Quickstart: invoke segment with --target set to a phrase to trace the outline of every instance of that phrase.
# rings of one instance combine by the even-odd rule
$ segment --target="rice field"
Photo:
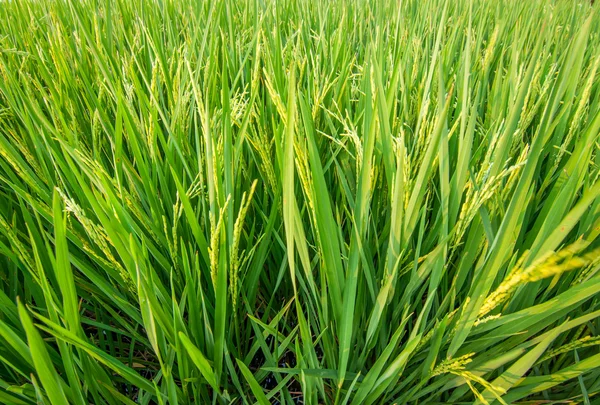
[[[179,0],[19,0],[0,3],[0,403],[9,405],[174,404],[591,404],[600,402],[600,17],[597,4],[573,0],[244,0],[188,1]]]

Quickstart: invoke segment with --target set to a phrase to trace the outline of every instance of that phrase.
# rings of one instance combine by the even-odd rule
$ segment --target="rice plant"
[[[0,403],[7,404],[458,404],[593,403],[600,400],[600,17],[596,5],[576,0],[238,0],[24,0],[0,2]]]

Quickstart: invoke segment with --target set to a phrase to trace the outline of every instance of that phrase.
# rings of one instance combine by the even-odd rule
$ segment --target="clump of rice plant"
[[[597,7],[584,0],[373,0],[226,0],[189,2],[180,0],[20,0],[0,3],[0,404],[432,404],[591,403],[600,400],[600,17]]]

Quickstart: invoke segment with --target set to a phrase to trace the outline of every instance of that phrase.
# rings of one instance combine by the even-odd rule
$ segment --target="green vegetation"
[[[415,404],[594,403],[600,396],[600,13],[589,2],[569,0],[375,0],[241,0],[199,1],[165,0],[19,0],[0,3],[0,404]]]

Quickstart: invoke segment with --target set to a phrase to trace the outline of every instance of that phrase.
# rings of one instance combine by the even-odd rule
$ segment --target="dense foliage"
[[[375,0],[204,0],[22,0],[0,2],[0,402],[6,404],[381,404],[594,402],[600,391],[600,74],[600,16],[590,2],[570,0]]]

